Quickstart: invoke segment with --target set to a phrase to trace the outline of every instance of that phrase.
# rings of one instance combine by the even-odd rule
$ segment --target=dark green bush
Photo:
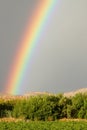
[[[24,99],[8,100],[4,100],[0,99],[0,117],[9,117],[22,118],[26,120],[26,119],[35,120],[48,120],[50,121],[62,118],[86,118],[87,120],[87,94],[80,94],[80,93],[72,97],[68,97],[70,98],[65,97],[61,94],[57,95],[48,95],[34,96]]]

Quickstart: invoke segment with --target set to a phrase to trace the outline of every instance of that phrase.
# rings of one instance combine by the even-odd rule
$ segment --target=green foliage
[[[86,103],[87,99],[87,94],[83,94],[79,93],[80,94],[76,94],[72,99],[72,109],[73,107],[71,114],[72,117],[75,118],[85,118],[86,111],[87,107],[87,101]]]
[[[34,96],[24,99],[8,100],[0,99],[0,117],[8,117],[21,118],[27,120],[25,119],[34,120],[46,120],[51,121],[56,120],[62,118],[83,118],[87,119],[87,94],[80,94],[80,93],[72,97],[68,97],[70,98],[65,97],[61,94],[57,95],[48,95]]]
[[[13,100],[7,101],[3,101],[5,100],[0,99],[0,117],[11,117],[12,115],[12,111],[15,104],[15,101]]]

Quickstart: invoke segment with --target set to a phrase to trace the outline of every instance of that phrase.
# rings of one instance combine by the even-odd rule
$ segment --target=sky
[[[54,93],[58,93],[65,92],[87,87],[87,0],[57,0],[57,3],[54,8],[51,14],[48,18],[47,22],[44,27],[43,31],[40,37],[38,42],[39,42],[35,48],[32,56],[30,65],[28,67],[24,76],[24,78],[21,85],[22,91],[22,93],[25,93],[33,91],[45,91]],[[20,41],[23,35],[24,30],[26,27],[28,19],[30,19],[36,6],[39,1],[39,0],[5,0],[0,0],[0,90],[1,92],[5,92],[5,85],[8,75],[10,71],[10,67],[12,63],[14,57]]]

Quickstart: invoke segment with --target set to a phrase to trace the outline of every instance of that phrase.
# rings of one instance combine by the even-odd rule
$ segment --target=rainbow
[[[15,95],[19,94],[22,88],[20,86],[21,83],[23,78],[24,73],[27,67],[27,63],[28,65],[30,58],[31,60],[32,53],[35,47],[38,43],[38,41],[40,37],[42,30],[44,27],[44,26],[46,23],[48,16],[50,15],[53,8],[57,1],[58,0],[41,0],[35,9],[33,13],[33,16],[31,17],[31,21],[28,22],[27,28],[25,32],[24,31],[24,36],[23,36],[16,53],[10,69],[9,75],[8,75],[6,84],[5,85],[5,92]]]

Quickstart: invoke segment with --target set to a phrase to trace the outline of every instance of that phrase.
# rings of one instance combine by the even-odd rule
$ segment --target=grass
[[[85,121],[81,121],[67,120],[52,121],[27,121],[29,122],[25,121],[19,121],[21,120],[17,121],[13,121],[15,120],[9,121],[4,121],[4,120],[0,122],[0,130],[87,130],[87,122]]]

